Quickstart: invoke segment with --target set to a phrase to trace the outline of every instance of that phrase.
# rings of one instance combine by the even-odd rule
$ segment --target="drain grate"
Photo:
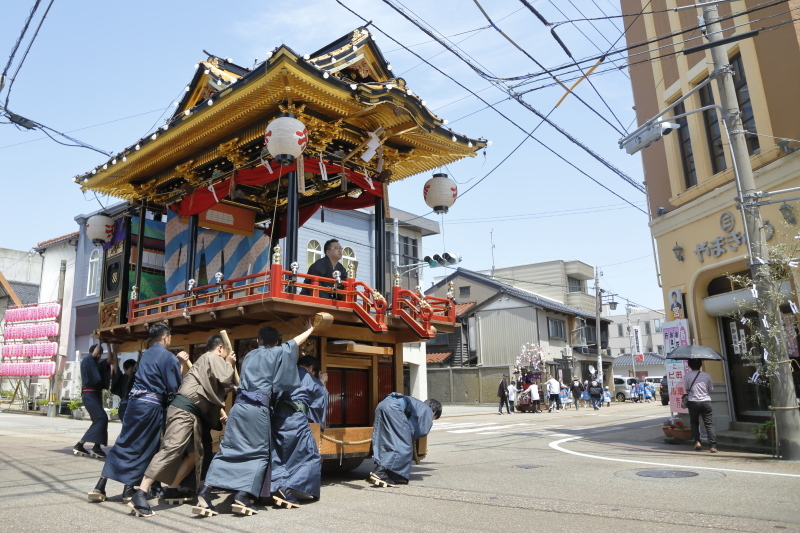
[[[643,471],[636,472],[636,475],[643,477],[656,478],[682,478],[695,477],[699,475],[699,473],[690,471],[680,470],[645,470]]]
[[[540,467],[536,465],[515,465],[515,468],[526,469],[534,469]]]

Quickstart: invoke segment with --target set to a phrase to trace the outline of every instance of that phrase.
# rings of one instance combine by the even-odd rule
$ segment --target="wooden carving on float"
[[[118,319],[119,305],[118,301],[102,306],[100,310],[99,325],[101,329],[117,325]]]

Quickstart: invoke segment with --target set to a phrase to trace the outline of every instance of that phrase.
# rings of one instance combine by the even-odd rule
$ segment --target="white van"
[[[640,382],[638,378],[634,377],[614,376],[614,391],[613,391],[616,401],[623,402],[631,399],[631,384]]]

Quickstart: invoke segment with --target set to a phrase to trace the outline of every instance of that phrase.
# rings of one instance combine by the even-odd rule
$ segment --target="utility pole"
[[[602,357],[601,346],[601,323],[602,301],[602,292],[599,286],[599,267],[595,267],[595,280],[596,302],[596,335],[597,357],[597,377],[602,386],[603,383]]]
[[[716,79],[724,113],[722,118],[727,129],[735,172],[738,176],[745,230],[751,244],[750,268],[753,279],[768,314],[766,318],[770,324],[781,323],[782,319],[778,305],[773,295],[779,294],[769,276],[769,265],[761,263],[757,258],[766,257],[767,250],[761,231],[763,226],[759,207],[756,203],[756,187],[729,63],[725,47],[715,45],[710,49],[715,71],[723,71]],[[778,445],[785,459],[800,460],[800,412],[798,408],[784,335],[781,330],[778,353],[769,355],[784,364],[779,364],[771,383],[772,401],[777,428]],[[723,38],[716,4],[702,7],[709,42],[713,43]]]
[[[61,391],[61,376],[63,376],[62,360],[62,356],[60,355],[61,347],[59,342],[59,348],[55,357],[56,367],[54,375],[50,378],[50,388],[49,392],[50,399],[48,413],[49,417],[58,416],[60,409]],[[60,263],[60,269],[57,293],[59,308],[59,314],[56,320],[59,325],[59,334],[61,334],[64,309],[63,305],[66,274],[67,261],[62,259]],[[58,381],[55,377],[58,376]]]

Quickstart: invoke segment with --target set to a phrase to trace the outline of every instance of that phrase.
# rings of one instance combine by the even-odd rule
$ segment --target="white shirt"
[[[713,391],[713,382],[709,373],[701,371],[690,371],[684,375],[684,379],[685,391],[688,395],[688,401],[694,401],[698,402],[707,401],[711,402],[710,392]],[[694,376],[697,376],[696,381]]]
[[[530,396],[531,400],[540,400],[538,386],[537,384],[531,384],[528,389],[524,390],[521,394],[527,394]]]
[[[508,400],[513,402],[514,400],[515,402],[516,392],[517,390],[515,385],[509,385],[508,388]]]
[[[549,379],[547,382],[548,394],[560,394],[561,386],[559,382],[554,378]]]

